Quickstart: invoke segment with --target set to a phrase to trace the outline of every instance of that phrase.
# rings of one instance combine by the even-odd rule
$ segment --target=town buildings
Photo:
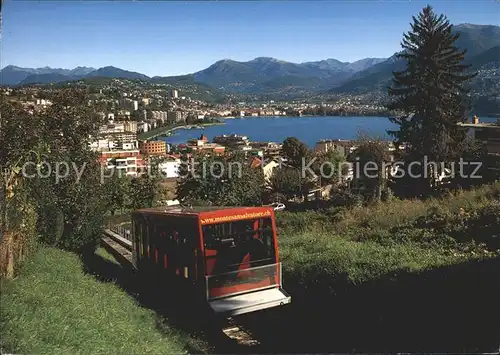
[[[165,156],[167,151],[167,146],[166,142],[162,140],[157,140],[159,141],[145,141],[140,143],[140,153],[146,156]]]
[[[234,134],[230,135],[227,135],[217,136],[213,138],[213,142],[216,143],[227,146],[231,147],[235,147],[239,146],[248,145],[249,140],[247,136],[243,136]]]
[[[101,150],[100,162],[109,169],[115,168],[121,176],[137,176],[140,171],[145,168],[145,163],[140,154],[139,150],[117,150],[112,149],[108,150]]]
[[[480,123],[480,119],[478,117],[474,117],[472,123],[460,123],[459,126],[466,130],[468,137],[474,141],[482,145],[486,150],[488,154],[495,155],[500,155],[500,125],[495,124],[491,123]]]
[[[331,139],[327,140],[321,140],[317,142],[314,149],[316,153],[324,154],[329,152],[334,151],[340,155],[345,157],[354,151],[356,147],[353,141],[350,140]]]
[[[151,111],[152,119],[159,121],[160,121],[163,123],[167,122],[168,118],[168,112],[166,111]]]

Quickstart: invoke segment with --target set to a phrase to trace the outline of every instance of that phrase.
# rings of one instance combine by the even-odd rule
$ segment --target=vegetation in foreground
[[[142,308],[128,295],[112,283],[101,283],[92,276],[85,274],[81,260],[75,254],[53,248],[44,247],[39,249],[33,257],[22,266],[19,276],[14,280],[5,282],[2,286],[1,305],[1,329],[3,350],[15,353],[51,354],[56,353],[70,354],[87,353],[174,354],[193,352],[191,339],[186,335],[168,327],[149,310]],[[99,250],[99,254],[107,256],[105,251]]]
[[[349,207],[331,207],[331,204],[320,210],[311,210],[298,213],[284,211],[278,214],[277,223],[281,233],[286,236],[309,231],[331,235],[358,242],[376,242],[385,246],[404,243],[415,243],[426,248],[444,248],[456,252],[477,251],[494,252],[500,248],[500,214],[500,183],[493,183],[469,190],[459,190],[438,198],[401,200],[399,199],[367,205],[356,205]]]
[[[347,285],[355,285],[400,272],[417,272],[470,261],[494,258],[500,256],[500,182],[467,191],[461,191],[439,199],[417,200],[396,200],[365,206],[356,206],[349,208],[332,208],[321,211],[287,212],[278,212],[277,219],[281,256],[286,273],[308,290],[313,284],[324,289],[326,297]],[[325,278],[319,284],[317,275],[322,273]]]
[[[459,192],[438,199],[418,200],[397,200],[365,206],[300,212],[278,212],[279,239],[285,289],[293,296],[293,306],[289,314],[284,313],[281,322],[273,326],[283,328],[289,339],[301,339],[281,351],[335,352],[342,351],[405,351],[480,352],[497,350],[499,329],[498,322],[500,292],[496,288],[500,275],[500,182],[473,190]]]

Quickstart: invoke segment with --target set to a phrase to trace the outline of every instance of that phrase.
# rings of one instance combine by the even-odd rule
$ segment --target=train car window
[[[143,261],[146,257],[147,259],[146,250],[147,228],[147,225],[146,220],[143,216],[140,216],[138,222],[139,220],[140,237],[139,241],[140,245],[139,252],[141,261],[142,259]]]
[[[150,221],[149,226],[148,224],[149,230],[149,242],[150,258],[153,264],[157,265],[159,262],[159,244],[160,238],[159,234],[160,230],[160,227],[162,220],[161,218],[154,216]]]
[[[275,259],[274,248],[274,236],[271,219],[266,218],[257,220],[244,220],[203,226],[203,235],[205,246],[205,256],[208,265],[211,259],[216,259],[215,267],[206,268],[211,270],[210,274],[216,274],[239,270],[245,262],[249,268],[274,263]]]
[[[140,261],[141,257],[142,257],[141,253],[142,245],[142,235],[141,230],[142,224],[138,217],[137,218],[133,220],[133,248],[136,260],[136,262]]]
[[[191,279],[196,278],[194,265],[197,263],[195,251],[197,245],[198,233],[197,225],[193,219],[182,218],[176,220],[175,231],[178,259],[177,259],[179,271],[185,278]]]
[[[169,265],[169,235],[171,235],[171,224],[169,218],[163,217],[158,221],[157,231],[158,239],[158,253],[159,263],[163,269],[168,269]]]
[[[145,223],[142,235],[143,255],[144,259],[149,259],[150,256],[149,251],[150,228],[150,222],[149,218],[146,217],[144,223],[145,221]]]
[[[274,235],[273,230],[272,223],[271,219],[267,218],[263,219],[259,219],[259,239],[261,239],[266,246],[266,249],[268,253],[267,257],[273,258],[275,257],[274,252],[275,254],[274,245]]]
[[[165,244],[164,231],[165,227],[165,218],[162,216],[158,216],[151,220],[153,232],[151,236],[151,240],[150,244],[151,248],[151,257],[156,266],[158,270],[164,269],[164,256],[166,251]]]

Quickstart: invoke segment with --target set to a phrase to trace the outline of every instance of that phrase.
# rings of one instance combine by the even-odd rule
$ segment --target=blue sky
[[[156,1],[133,2],[129,1],[35,1],[7,0],[3,7],[2,48],[0,66],[13,65],[28,67],[53,67],[72,68],[78,66],[100,67],[110,65],[151,75],[176,75],[194,72],[205,68],[220,59],[249,60],[263,55],[293,62],[311,61],[332,58],[344,61],[352,61],[367,57],[388,57],[398,50],[403,31],[408,30],[411,19],[428,2],[415,0],[355,1],[351,0],[315,1],[208,1],[204,2]],[[446,14],[452,23],[500,24],[500,2],[493,0],[442,0],[431,3],[435,10]]]

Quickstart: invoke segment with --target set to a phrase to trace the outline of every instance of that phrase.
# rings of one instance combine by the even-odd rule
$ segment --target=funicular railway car
[[[287,304],[291,302],[291,298],[281,286],[281,265],[279,257],[274,210],[270,207],[199,207],[189,208],[176,206],[139,210],[133,213],[133,260],[138,271],[155,279],[156,284],[162,284],[174,292],[186,295],[185,300],[193,300],[213,314],[219,315],[232,316]]]

